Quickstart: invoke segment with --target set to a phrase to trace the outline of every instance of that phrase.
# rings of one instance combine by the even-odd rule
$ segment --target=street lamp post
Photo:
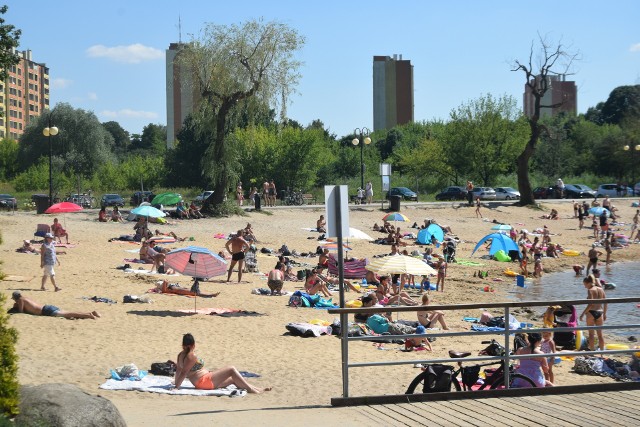
[[[635,171],[636,163],[634,158],[635,156],[634,152],[636,151],[640,151],[640,144],[634,146],[626,145],[623,147],[624,151],[628,151],[631,153],[632,171],[632,181],[631,185],[635,192],[635,184],[636,180]]]
[[[361,128],[356,128],[354,131],[354,135],[359,136],[359,140],[357,137],[352,140],[352,144],[355,146],[360,145],[360,149],[361,153],[360,158],[361,182],[361,186],[360,188],[364,189],[364,168],[365,168],[363,160],[363,153],[364,145],[369,145],[371,142],[369,129],[365,127]]]
[[[51,111],[48,116],[47,122],[48,126],[43,129],[43,135],[48,137],[49,153],[49,206],[53,205],[53,192],[52,169],[52,146],[51,137],[58,134],[58,128],[52,125],[51,121],[52,117]]]

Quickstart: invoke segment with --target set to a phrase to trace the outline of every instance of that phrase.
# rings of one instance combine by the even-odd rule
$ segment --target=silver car
[[[515,189],[511,187],[496,187],[495,190],[496,196],[496,200],[516,200],[520,199],[520,192]]]
[[[472,191],[473,196],[473,200],[474,200],[478,197],[482,200],[496,200],[496,192],[493,188],[489,187],[475,187]]]

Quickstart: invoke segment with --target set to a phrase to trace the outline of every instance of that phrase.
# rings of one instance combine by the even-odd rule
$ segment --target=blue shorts
[[[58,307],[51,305],[44,305],[42,309],[42,313],[40,313],[44,316],[50,316],[54,317],[60,309]]]

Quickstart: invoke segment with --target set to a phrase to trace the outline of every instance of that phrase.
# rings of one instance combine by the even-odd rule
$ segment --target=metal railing
[[[462,359],[434,359],[379,361],[349,363],[348,346],[349,341],[370,340],[372,336],[348,337],[348,314],[368,314],[414,312],[425,310],[425,306],[389,306],[377,308],[344,308],[328,309],[329,314],[340,314],[342,344],[342,370],[343,388],[342,399],[332,399],[332,404],[336,400],[341,400],[340,405],[345,404],[345,400],[352,399],[349,395],[349,368],[355,368],[377,366],[428,364],[436,363],[469,362],[503,361],[505,366],[504,375],[504,387],[509,390],[509,367],[511,359],[523,359],[540,357],[540,355],[510,355],[510,335],[516,332],[520,333],[535,332],[561,332],[601,330],[640,329],[640,324],[622,324],[614,325],[542,328],[511,329],[509,325],[510,309],[514,308],[559,305],[615,304],[640,302],[640,297],[628,297],[597,300],[590,299],[551,301],[533,301],[490,303],[446,305],[428,305],[428,311],[439,310],[445,311],[477,309],[503,309],[505,324],[504,331],[430,332],[426,334],[394,335],[384,335],[385,339],[400,339],[424,337],[451,337],[464,336],[503,335],[505,352],[503,356],[488,356],[466,357]],[[576,356],[622,354],[639,352],[640,349],[630,349],[609,350],[581,351],[546,353],[545,357],[554,356]],[[389,401],[393,401],[393,396],[389,396]],[[571,385],[563,388],[571,389]]]

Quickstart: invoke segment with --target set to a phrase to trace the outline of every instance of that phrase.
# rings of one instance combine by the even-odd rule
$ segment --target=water
[[[574,272],[551,273],[527,283],[527,288],[517,294],[520,300],[538,301],[543,300],[562,300],[583,299],[587,298],[587,291],[583,284],[584,276],[576,276]],[[640,297],[640,284],[637,279],[640,275],[640,262],[630,262],[628,263],[616,263],[608,268],[599,265],[601,272],[601,279],[616,284],[616,289],[605,291],[608,298]],[[627,303],[625,304],[609,304],[607,312],[607,320],[605,324],[611,325],[618,324],[639,324],[640,310],[637,306],[638,303]],[[634,335],[640,338],[640,330],[634,329],[625,329],[607,332],[613,334],[627,336]],[[577,307],[579,316],[582,312],[584,306]]]

